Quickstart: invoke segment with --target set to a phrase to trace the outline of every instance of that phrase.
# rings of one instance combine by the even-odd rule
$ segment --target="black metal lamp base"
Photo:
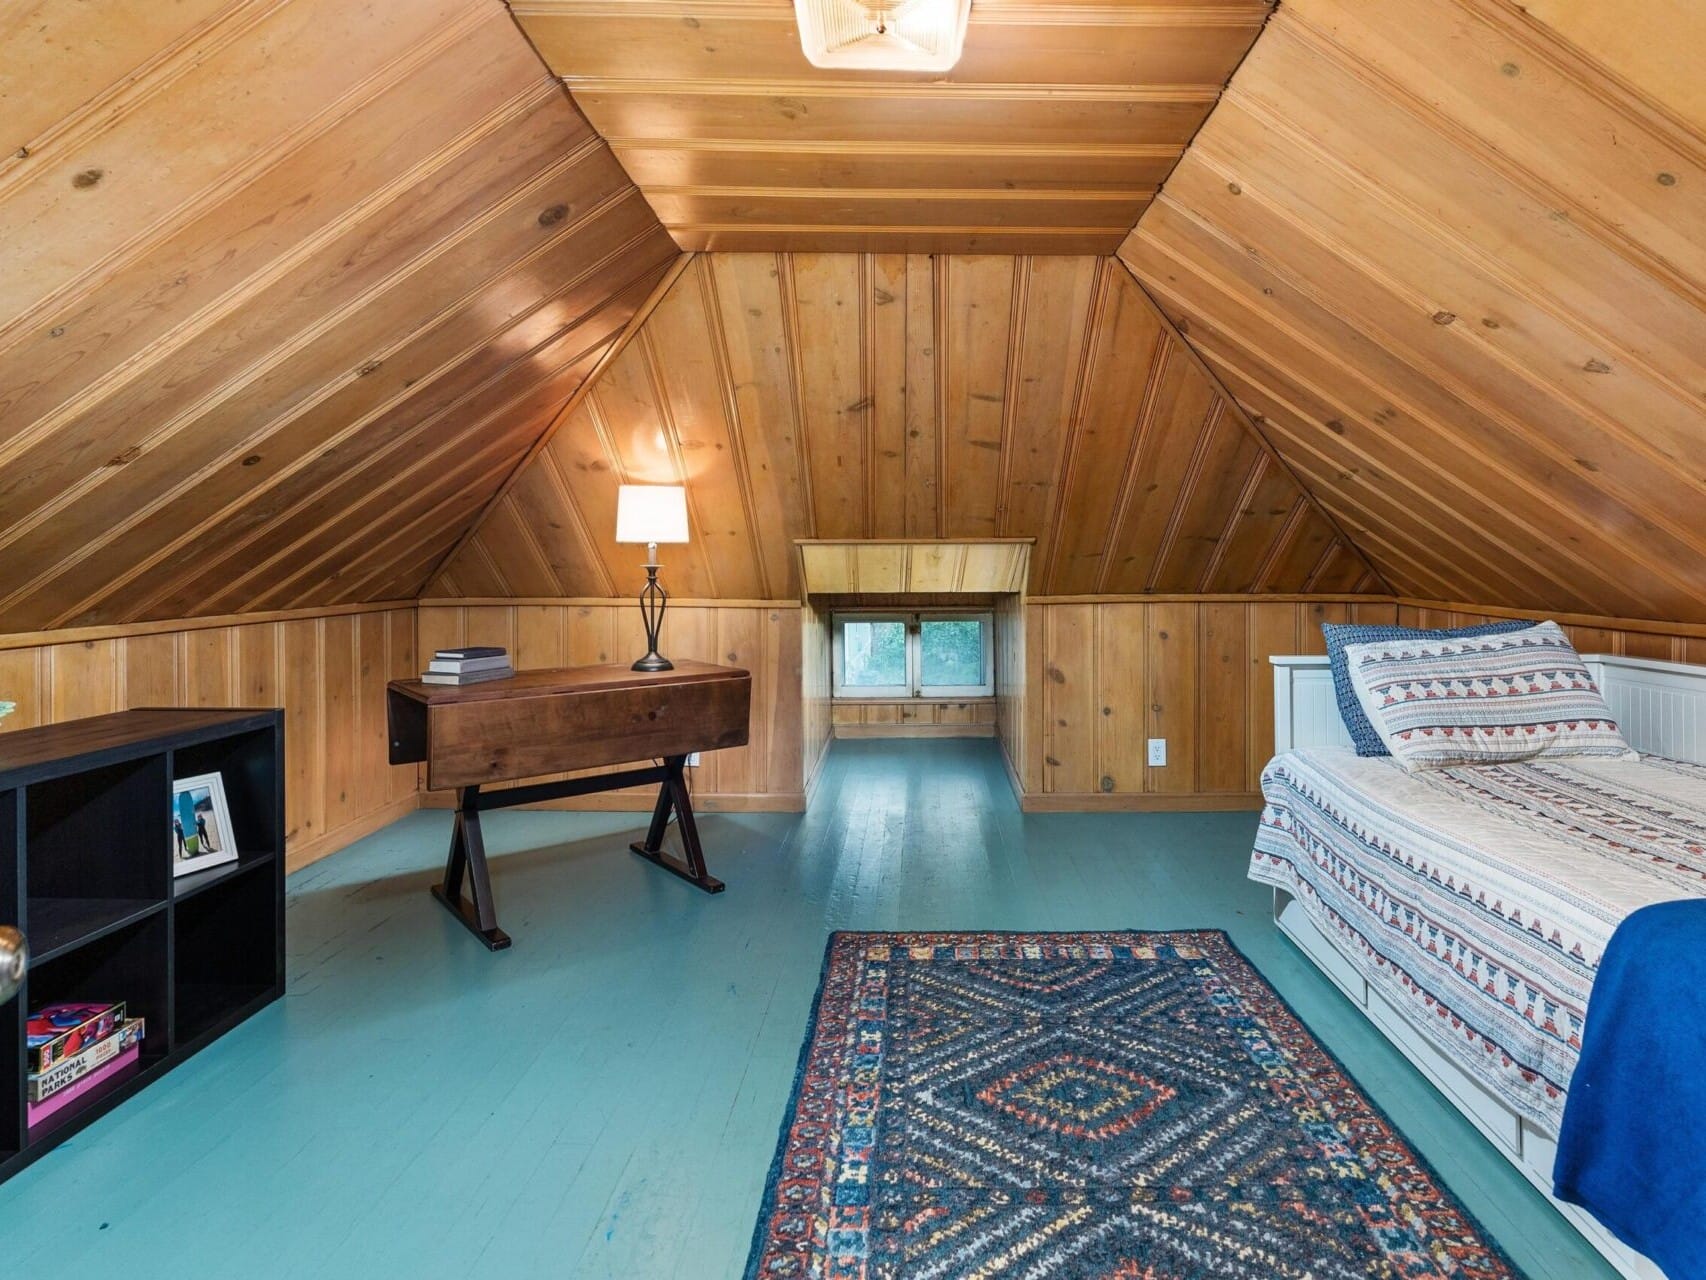
[[[645,566],[648,577],[647,584],[640,594],[639,600],[648,646],[646,654],[632,665],[631,670],[639,672],[660,672],[674,670],[673,664],[658,652],[661,625],[669,597],[659,583],[655,543],[648,546],[648,562]]]

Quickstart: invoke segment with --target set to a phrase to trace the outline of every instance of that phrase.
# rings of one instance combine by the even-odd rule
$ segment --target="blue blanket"
[[[1674,1280],[1706,1276],[1706,988],[1706,899],[1661,903],[1633,912],[1614,933],[1592,987],[1579,1063],[1570,1082],[1554,1173],[1555,1195],[1587,1209],[1621,1240],[1652,1259]]]

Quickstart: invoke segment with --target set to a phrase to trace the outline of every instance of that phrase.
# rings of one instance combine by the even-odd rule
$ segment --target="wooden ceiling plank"
[[[1607,538],[1626,538],[1638,564],[1643,544],[1676,546],[1683,561],[1700,560],[1685,528],[1649,503],[1636,503],[1605,482],[1613,470],[1630,472],[1628,456],[1617,458],[1590,472],[1558,438],[1564,432],[1560,412],[1547,416],[1548,430],[1531,424],[1502,404],[1449,385],[1381,340],[1377,328],[1346,319],[1327,298],[1313,295],[1323,266],[1312,258],[1307,286],[1296,273],[1275,271],[1270,257],[1258,263],[1193,214],[1170,206],[1166,218],[1141,228],[1123,253],[1164,294],[1173,294],[1192,310],[1211,305],[1222,312],[1219,332],[1249,346],[1249,334],[1283,342],[1265,361],[1277,369],[1314,373],[1315,394],[1354,392],[1368,407],[1325,416],[1341,436],[1355,425],[1400,452],[1427,451],[1426,470],[1443,490],[1481,485],[1495,475],[1499,491],[1483,493],[1490,512],[1537,503],[1530,527],[1540,532],[1567,523],[1582,529],[1561,544],[1589,571],[1597,557],[1580,548]],[[1243,298],[1236,313],[1222,303]],[[1256,307],[1275,318],[1263,320]]]
[[[578,379],[623,321],[636,299],[619,291],[566,330],[555,324],[511,334],[514,345],[500,355],[502,344],[491,344],[475,359],[464,359],[444,384],[422,384],[422,403],[406,397],[370,424],[359,422],[292,466],[253,501],[235,506],[218,524],[217,553],[210,557],[205,545],[191,538],[145,578],[156,585],[155,599],[168,590],[184,588],[200,579],[211,583],[268,574],[302,540],[317,533],[321,521],[336,521],[393,481],[404,456],[445,438],[476,439],[502,426],[507,415],[523,415],[528,422],[542,423],[550,408],[537,406],[538,398],[565,395],[569,387],[554,379]],[[123,608],[122,596],[109,602]]]
[[[158,496],[183,483],[184,467],[230,443],[229,415],[243,421],[271,422],[350,377],[350,352],[382,351],[401,323],[413,326],[413,313],[402,319],[388,305],[407,297],[411,312],[437,313],[469,295],[469,267],[476,282],[512,263],[517,254],[513,236],[527,226],[539,237],[536,199],[582,201],[574,164],[560,161],[516,191],[515,175],[496,165],[463,166],[467,179],[447,175],[441,199],[419,192],[413,208],[399,207],[353,229],[346,240],[327,246],[314,269],[250,300],[243,323],[230,322],[200,362],[151,370],[153,378],[101,403],[72,440],[56,435],[43,451],[58,456],[36,461],[28,454],[11,474],[55,486],[54,511],[105,486],[104,502],[85,518],[111,536],[110,504],[129,505],[120,495],[140,491]],[[421,252],[419,237],[435,218],[448,218],[456,230]],[[140,453],[123,467],[104,467],[98,461],[129,439]],[[315,271],[329,273],[341,295],[290,294],[315,282]],[[622,187],[609,185],[602,200],[620,199]],[[620,170],[606,169],[602,180],[619,184]],[[264,355],[255,359],[256,343],[269,343]],[[24,524],[5,535],[15,547],[19,530]],[[503,211],[503,222],[491,222],[494,210]],[[476,211],[487,216],[464,223]]]
[[[1201,446],[1193,463],[1188,485],[1182,488],[1176,518],[1145,589],[1161,592],[1186,592],[1197,590],[1215,566],[1229,522],[1228,497],[1242,494],[1256,460],[1265,456],[1257,441],[1237,422],[1227,401],[1217,396],[1200,430]]]
[[[1549,187],[1538,187],[1498,156],[1463,147],[1461,138],[1441,135],[1437,116],[1410,93],[1392,93],[1341,64],[1320,56],[1295,24],[1279,23],[1227,103],[1283,139],[1288,148],[1299,143],[1357,179],[1367,197],[1402,209],[1406,226],[1422,225],[1442,270],[1453,270],[1449,255],[1461,254],[1479,274],[1544,307],[1553,320],[1577,327],[1586,343],[1605,345],[1613,364],[1645,367],[1651,375],[1692,389],[1699,379],[1700,353],[1706,346],[1706,296],[1678,292],[1673,280],[1656,276],[1620,242],[1602,236],[1592,221],[1572,217]],[[1500,314],[1506,303],[1497,295],[1478,311],[1460,306],[1464,314]],[[1360,101],[1353,128],[1343,117],[1342,104],[1351,95]],[[1390,154],[1405,155],[1403,167],[1383,163]]]
[[[794,359],[800,378],[803,438],[807,441],[816,534],[825,537],[866,536],[866,424],[868,397],[862,384],[865,332],[860,258],[844,255],[803,254],[790,259],[795,292]]]
[[[294,448],[277,455],[270,439],[256,440],[257,453],[241,456],[248,445],[228,455],[201,485],[209,504],[186,529],[179,511],[167,506],[100,555],[85,554],[75,574],[62,575],[57,589],[71,599],[75,583],[86,578],[91,592],[80,607],[125,608],[132,583],[149,584],[157,597],[188,579],[238,571],[245,577],[265,572],[289,544],[282,531],[309,513],[341,510],[324,502],[324,490],[354,484],[361,494],[368,471],[387,476],[395,455],[425,433],[468,431],[480,418],[481,400],[504,395],[513,401],[517,388],[529,384],[512,379],[519,370],[533,376],[564,358],[580,362],[603,345],[609,326],[620,324],[635,300],[621,292],[633,284],[593,277],[561,299],[580,314],[567,328],[548,311],[525,314],[499,342],[488,337],[419,380],[401,373],[403,390],[374,412],[343,420],[332,401],[325,412],[291,423],[289,439]],[[229,489],[232,500],[222,509],[216,503]],[[158,544],[160,550],[142,558],[142,553]],[[210,561],[208,545],[218,548]]]
[[[1302,35],[1337,46],[1334,56],[1366,69],[1368,75],[1430,105],[1445,130],[1467,151],[1511,165],[1554,202],[1682,289],[1706,286],[1706,246],[1697,229],[1706,225],[1706,149],[1698,132],[1677,130],[1596,74],[1595,66],[1545,28],[1526,22],[1497,0],[1420,0],[1388,15],[1350,0],[1311,0],[1286,6],[1283,21],[1296,23]],[[1659,173],[1671,173],[1674,183],[1658,182]]]
[[[1221,8],[1205,5],[1191,9],[1114,6],[1007,10],[999,20],[974,7],[964,55],[949,73],[890,73],[886,78],[930,83],[1217,84],[1250,44],[1265,17],[1265,7]],[[511,7],[547,62],[572,84],[585,80],[647,78],[685,80],[740,78],[781,81],[809,79],[854,90],[873,78],[863,69],[815,69],[804,57],[793,12],[785,8],[731,10],[697,4],[667,14],[642,6],[517,3]]]
[[[943,362],[946,373],[940,481],[947,519],[941,528],[944,537],[988,537],[996,534],[996,506],[999,498],[1009,352],[1014,343],[1023,340],[1023,316],[1014,332],[1014,293],[1019,279],[1018,260],[1008,257],[955,257],[948,259],[940,302],[947,322],[943,330]]]
[[[734,402],[733,420],[755,513],[759,551],[766,564],[766,577],[772,589],[787,597],[798,593],[797,561],[791,543],[795,531],[809,527],[810,497],[806,488],[798,438],[800,427],[784,301],[776,258],[772,255],[718,256],[707,258],[710,286],[716,301],[716,338],[726,364]]]
[[[1053,541],[1053,561],[1045,589],[1049,594],[1086,594],[1096,592],[1103,562],[1114,552],[1109,535],[1120,492],[1109,477],[1127,476],[1140,419],[1165,341],[1162,323],[1128,275],[1113,270],[1096,324],[1095,354],[1087,376],[1090,385],[1079,430],[1075,434],[1060,503],[1062,522]],[[1144,377],[1134,377],[1127,371],[1134,367],[1151,371]]]
[[[1054,480],[1059,474],[1066,434],[1060,427],[1072,414],[1097,279],[1097,260],[1089,257],[1040,257],[1029,260],[1025,306],[1026,322],[1010,359],[1010,407],[1004,449],[1005,467],[997,533],[1006,537],[1016,529],[1043,530],[1052,524],[1057,491]]]
[[[0,462],[7,465],[47,435],[65,431],[155,372],[159,362],[174,355],[195,369],[224,354],[259,296],[288,284],[300,290],[335,290],[329,279],[310,287],[311,272],[341,269],[325,252],[366,220],[380,217],[412,193],[458,190],[473,156],[496,135],[522,136],[563,120],[560,105],[552,112],[541,81],[516,80],[495,63],[487,80],[502,92],[477,94],[468,101],[485,112],[471,127],[463,113],[422,112],[407,101],[420,87],[408,78],[387,86],[372,106],[328,118],[328,127],[302,147],[283,151],[263,173],[121,265],[52,297],[55,325],[27,333],[12,325],[0,362],[8,412],[0,443]],[[558,153],[592,137],[582,120],[577,129],[547,141]],[[343,160],[361,167],[360,179],[339,181]],[[363,139],[369,131],[388,148],[371,152]],[[334,306],[334,296],[320,293],[321,306]],[[387,155],[400,165],[400,171],[387,170]],[[162,406],[149,411],[155,418],[170,411]],[[275,296],[266,314],[281,307]]]
[[[514,377],[493,378],[482,390],[484,396],[458,407],[467,412],[429,418],[387,443],[363,465],[338,470],[333,456],[318,482],[304,483],[299,500],[283,504],[264,541],[265,553],[249,559],[248,567],[205,565],[200,572],[206,588],[182,588],[192,597],[223,582],[235,591],[265,581],[282,597],[300,580],[317,572],[334,573],[340,558],[365,545],[373,530],[383,528],[395,517],[399,499],[405,504],[423,477],[435,479],[463,453],[476,447],[482,452],[499,441],[517,455],[569,389],[586,377],[608,339],[606,333],[572,334],[537,354],[538,368],[526,383]]]
[[[614,582],[610,580],[593,538],[573,504],[548,448],[531,455],[536,464],[517,467],[518,478],[509,489],[507,496],[520,516],[531,528],[551,572],[553,585],[544,595],[569,596],[587,593],[616,595]]]
[[[730,417],[713,315],[714,300],[707,296],[708,267],[701,257],[688,269],[681,286],[654,312],[645,335],[666,405],[666,421],[676,446],[684,478],[689,481],[689,509],[696,541],[701,542],[715,594],[736,598],[769,598],[768,586],[758,542],[759,534]]]
[[[1456,378],[1496,396],[1521,397],[1503,389],[1508,382],[1520,383],[1529,395],[1549,396],[1626,448],[1673,461],[1704,443],[1699,392],[1706,370],[1699,346],[1674,370],[1688,385],[1590,329],[1479,250],[1439,235],[1432,211],[1399,209],[1382,184],[1345,180],[1321,146],[1298,138],[1276,161],[1276,121],[1251,117],[1230,97],[1210,139],[1205,137],[1179,175],[1176,198],[1223,225],[1247,225],[1246,236],[1271,244],[1318,244],[1374,287],[1402,303],[1413,319],[1402,335],[1411,349]],[[1360,299],[1360,291],[1348,283],[1337,287],[1340,300]],[[1292,235],[1270,229],[1275,217],[1293,222]],[[1691,328],[1706,341],[1706,325],[1697,316]],[[1617,292],[1616,279],[1605,277],[1601,285]],[[1390,329],[1391,345],[1398,345],[1402,336]]]
[[[109,598],[134,578],[145,577],[164,590],[183,573],[208,571],[204,529],[218,527],[219,560],[230,560],[260,541],[276,548],[278,524],[313,503],[320,488],[377,466],[394,440],[433,425],[453,409],[467,411],[466,396],[479,395],[523,362],[540,360],[540,352],[566,337],[576,351],[603,344],[603,331],[622,322],[633,303],[634,280],[609,279],[616,269],[629,270],[637,249],[640,267],[658,256],[630,237],[561,291],[534,304],[501,333],[482,332],[451,354],[442,354],[442,340],[457,337],[452,330],[427,328],[383,360],[390,367],[351,381],[285,426],[292,449],[279,454],[268,435],[229,451],[197,491],[207,502],[196,523],[176,534],[148,560],[135,554],[158,543],[145,524],[131,531],[123,546],[132,567],[121,571],[108,559],[105,570]],[[519,270],[516,287],[506,290],[519,308],[543,264],[538,261]],[[183,523],[175,509],[165,506],[151,522],[171,534]],[[483,326],[491,322],[483,292],[474,295],[470,314]],[[601,235],[583,235],[562,247],[592,254]],[[389,398],[368,409],[370,384],[374,396],[395,387]],[[566,327],[558,316],[566,311],[576,319]],[[231,499],[223,509],[214,504],[222,496]],[[562,271],[575,269],[565,260]]]
[[[254,579],[233,589],[233,595],[246,590],[251,607],[303,591],[305,581],[338,584],[360,574],[379,572],[373,567],[420,555],[428,533],[443,528],[452,509],[462,518],[491,492],[491,476],[513,465],[523,446],[514,436],[497,435],[471,450],[429,452],[348,520],[298,544],[281,580]],[[514,571],[509,547],[502,561],[493,560],[506,582],[504,593],[512,591],[507,580]]]
[[[1482,584],[1499,581],[1507,592],[1532,596],[1538,584],[1574,596],[1579,579],[1558,564],[1555,546],[1545,536],[1498,513],[1484,516],[1491,525],[1509,528],[1508,534],[1482,540],[1459,519],[1449,488],[1438,493],[1415,487],[1409,508],[1393,502],[1391,480],[1399,473],[1381,461],[1344,462],[1335,458],[1329,442],[1336,437],[1273,389],[1252,382],[1247,365],[1223,362],[1206,343],[1202,346],[1224,381],[1257,414],[1300,471],[1310,492],[1348,524],[1353,545],[1361,546],[1375,525],[1390,530],[1391,546],[1403,545],[1412,564],[1431,563],[1430,575],[1446,586],[1472,563]],[[1608,576],[1605,567],[1581,563],[1581,576],[1596,579]]]
[[[653,311],[671,291],[691,262],[691,255],[683,254],[668,263],[655,278],[644,298],[626,320],[610,346],[606,348],[591,372],[575,389],[538,437],[516,470],[490,499],[487,506],[495,504],[516,481],[526,464],[548,448],[553,438],[593,390],[603,373],[625,350],[627,346],[638,334]],[[460,546],[472,536],[480,522],[477,517],[443,559],[446,565],[455,558]]]
[[[90,15],[84,7],[64,5],[57,0],[27,0],[0,10],[0,48],[30,47],[30,59],[0,63],[0,102],[5,104],[11,146],[5,148],[8,157],[21,146],[36,154],[57,137],[65,137],[133,95],[138,87],[193,60],[210,34],[228,22],[233,0],[187,0],[182,4],[113,7],[101,16],[103,39],[87,40]]]
[[[912,227],[875,225],[816,227],[800,224],[679,224],[668,228],[683,250],[723,253],[769,252],[855,254],[866,253],[949,254],[1112,254],[1126,235],[1126,227],[1002,229],[983,226]]]
[[[923,195],[937,189],[1024,192],[1040,198],[1054,192],[1117,193],[1138,198],[1156,190],[1182,154],[1178,145],[1030,146],[886,142],[881,144],[843,140],[813,143],[792,141],[652,139],[615,143],[613,148],[631,177],[644,187],[673,188],[684,191],[716,187],[860,192],[877,189]]]
[[[6,389],[0,451],[11,437],[94,387],[112,387],[154,361],[191,346],[243,298],[257,277],[278,274],[313,251],[340,223],[424,179],[434,162],[469,132],[469,114],[498,130],[540,100],[547,85],[518,71],[513,40],[492,40],[489,26],[465,34],[453,50],[428,41],[384,70],[370,99],[323,112],[316,129],[273,153],[255,174],[221,184],[221,192],[158,238],[140,240],[127,257],[51,295],[45,308],[0,319],[0,386]],[[454,53],[474,82],[456,102],[420,103],[416,77],[440,75]]]
[[[29,235],[0,289],[0,408],[9,565],[57,572],[4,607],[9,624],[159,610],[206,611],[215,596],[323,600],[363,578],[372,537],[403,513],[407,534],[386,538],[392,568],[426,578],[423,547],[438,555],[462,531],[433,525],[492,492],[462,493],[415,516],[417,494],[360,471],[388,459],[400,477],[462,457],[470,423],[442,417],[453,402],[527,414],[528,384],[586,372],[551,332],[602,345],[597,316],[653,254],[675,253],[661,225],[499,7],[456,0],[407,0],[381,7],[317,0],[219,6],[190,1],[108,25],[84,81],[29,124],[41,146],[0,162],[0,226]],[[21,39],[0,44],[0,87],[37,68],[35,21]],[[487,440],[512,463],[523,449],[505,420]],[[214,546],[228,573],[211,578],[190,550]],[[251,537],[270,525],[282,541],[258,556]],[[302,495],[295,511],[272,504],[290,492]],[[124,82],[97,77],[122,64]],[[461,92],[440,91],[453,70]]]
[[[162,86],[170,91],[148,95],[116,116],[102,115],[99,128],[73,148],[51,148],[16,171],[0,207],[0,243],[8,244],[8,270],[0,280],[0,315],[15,316],[90,273],[102,271],[127,245],[152,236],[210,187],[209,175],[222,177],[315,122],[330,102],[365,91],[365,83],[387,63],[467,13],[463,0],[416,0],[408,14],[375,16],[338,0],[294,0],[236,9],[228,40],[215,37],[209,56],[190,59]],[[139,165],[137,157],[171,154],[172,165]],[[223,122],[217,131],[196,127],[209,119]],[[280,46],[295,50],[288,60],[274,56]],[[231,111],[233,101],[251,104],[242,112]]]

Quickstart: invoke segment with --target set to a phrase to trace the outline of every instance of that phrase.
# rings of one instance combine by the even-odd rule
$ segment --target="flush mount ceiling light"
[[[965,37],[971,0],[794,0],[803,47],[808,60],[816,67],[946,71],[959,60]]]

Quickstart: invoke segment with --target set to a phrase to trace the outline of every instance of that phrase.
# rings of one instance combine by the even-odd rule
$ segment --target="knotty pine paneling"
[[[1706,665],[1706,628],[1694,626],[1668,632],[1660,625],[1629,619],[1565,616],[1557,619],[1579,652],[1611,654]],[[1527,612],[1505,608],[1421,601],[1403,600],[1398,603],[1398,624],[1423,628],[1455,628],[1515,617],[1531,617],[1538,622],[1553,617],[1543,611]]]
[[[287,861],[292,870],[329,853],[417,806],[416,768],[387,763],[385,685],[390,679],[418,675],[413,606],[326,616],[294,615],[282,619],[98,637],[7,647],[12,639],[0,634],[0,697],[17,702],[17,712],[0,722],[1,732],[142,706],[283,707],[285,712]]]
[[[686,484],[693,541],[664,552],[669,589],[693,598],[788,599],[801,594],[795,540],[1033,538],[1027,587],[1039,595],[1156,592],[1338,593],[1381,589],[1374,575],[1215,385],[1118,261],[1085,257],[938,257],[893,255],[709,254],[695,258],[430,588],[433,597],[622,595],[642,584],[644,548],[613,543],[616,489],[621,482]],[[821,585],[845,590],[845,575]]]
[[[833,735],[832,696],[833,687],[831,613],[809,598],[801,606],[802,657],[801,708],[803,731],[804,771],[808,793],[818,776]]]
[[[1287,0],[1274,17],[1120,255],[1328,511],[1399,595],[1655,620],[1706,621],[1706,291],[1706,112],[1688,54],[1699,45],[1698,6],[1671,3],[1626,7],[1469,0],[1369,4],[1356,0]]]
[[[814,597],[892,597],[913,602],[915,609],[928,599],[984,598],[1021,591],[1028,577],[1029,541],[904,542],[887,540],[833,543],[807,542],[799,544],[804,593]]]
[[[1028,734],[1027,693],[1040,677],[1040,663],[1033,667],[1026,640],[1030,614],[1021,595],[1007,595],[998,598],[994,606],[994,644],[996,699],[996,733],[1017,794],[1024,795],[1024,777],[1036,775],[1037,769],[1026,752],[1032,736]]]
[[[1390,601],[1292,600],[1169,597],[1155,600],[1087,600],[1023,605],[1006,607],[998,616],[998,641],[1010,669],[1010,646],[1024,645],[1016,660],[1027,674],[1020,687],[1011,683],[1012,669],[998,673],[1002,741],[1026,810],[1137,809],[1233,809],[1258,807],[1259,773],[1272,754],[1273,685],[1269,656],[1322,651],[1321,621],[1393,622],[1399,607]],[[1147,739],[1168,739],[1168,765],[1147,765]]]
[[[1096,2],[1058,5],[982,0],[973,5],[964,56],[949,72],[928,74],[814,69],[804,57],[790,0],[686,0],[612,5],[606,0],[511,0],[516,18],[617,153],[682,247],[695,249],[995,253],[1110,253],[1147,204],[1262,25],[1272,0],[1231,0],[1214,6]]]
[[[665,655],[747,668],[753,676],[749,745],[705,754],[701,765],[691,771],[692,794],[709,810],[729,809],[793,811],[803,808],[807,765],[802,699],[803,632],[799,606],[788,604],[750,605],[672,604],[666,612],[660,646]],[[426,603],[420,605],[418,641],[421,653],[464,645],[498,645],[509,649],[519,670],[634,660],[644,651],[643,630],[636,602],[584,600],[563,602],[466,606]],[[656,797],[655,787],[557,802],[552,808],[649,809]],[[449,794],[429,793],[429,804],[448,804]]]
[[[983,699],[941,700],[912,699],[896,700],[834,699],[831,710],[834,737],[840,738],[925,737],[996,737],[997,704],[994,698]]]
[[[286,5],[200,0],[145,5],[99,0],[69,6],[28,2],[16,18],[0,18],[0,98],[7,106],[0,183],[0,628],[17,631],[413,597],[617,335],[678,253],[639,192],[498,3],[487,0],[294,0]]]

